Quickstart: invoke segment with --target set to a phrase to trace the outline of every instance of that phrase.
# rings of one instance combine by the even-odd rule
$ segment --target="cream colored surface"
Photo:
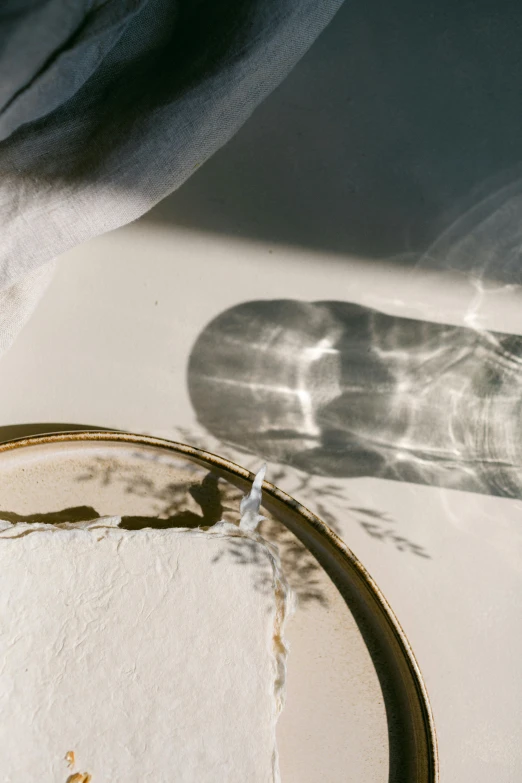
[[[337,589],[300,542],[272,518],[265,538],[278,543],[283,569],[297,597],[297,610],[284,631],[290,646],[285,707],[276,725],[282,783],[314,783],[327,771],[329,783],[358,783],[362,780],[374,783],[389,783],[389,745],[386,709],[377,672],[360,630]],[[0,512],[13,511],[21,515],[56,514],[57,510],[80,508],[89,519],[92,515],[141,517],[144,524],[184,511],[200,515],[202,511],[188,489],[203,482],[209,470],[178,457],[122,444],[83,443],[79,442],[24,448],[2,453],[0,461]],[[226,481],[220,480],[219,486],[223,499],[223,518],[230,523],[238,523],[241,493]]]
[[[142,223],[97,240],[62,259],[56,277],[35,314],[1,364],[0,413],[3,425],[27,422],[69,422],[112,427],[182,439],[177,426],[196,428],[185,385],[187,357],[199,332],[214,315],[233,304],[250,299],[288,296],[312,300],[342,296],[398,314],[431,313],[436,320],[440,301],[462,323],[472,291],[463,284],[459,293],[442,274],[435,289],[432,276],[410,275],[384,265],[370,267],[357,259],[333,260],[295,251],[172,231]],[[471,778],[478,783],[489,783],[493,774],[500,783],[510,783],[522,766],[519,738],[522,710],[517,683],[520,636],[519,622],[522,573],[516,553],[522,548],[521,502],[374,479],[345,479],[341,483],[348,503],[334,499],[326,504],[340,524],[343,537],[372,574],[394,608],[410,640],[426,680],[435,715],[441,757],[442,779],[454,783]],[[387,514],[401,533],[425,548],[431,559],[418,558],[396,549],[392,540],[369,537],[349,508],[361,506]],[[319,497],[301,495],[299,476],[290,472],[281,486],[316,511]],[[495,310],[494,326],[498,328],[503,314],[514,319],[517,291],[505,294],[503,307]],[[329,757],[335,775],[344,782],[346,772]],[[249,463],[244,455],[236,455],[237,461]],[[300,742],[295,752],[309,749]]]
[[[186,440],[199,438],[217,452],[228,448],[198,431],[186,389],[187,361],[195,341],[210,319],[229,307],[255,299],[341,300],[362,304],[399,316],[521,333],[521,289],[494,264],[495,280],[481,279],[484,258],[476,258],[478,276],[459,273],[408,250],[424,252],[444,227],[475,202],[471,187],[520,159],[519,102],[509,58],[519,50],[497,45],[499,37],[518,34],[507,13],[491,17],[487,8],[453,3],[428,19],[422,6],[381,4],[378,15],[347,2],[329,30],[276,94],[257,113],[248,127],[165,207],[156,222],[143,221],[73,251],[60,260],[58,273],[32,320],[0,364],[0,426],[34,422],[68,422],[120,428]],[[289,469],[277,483],[322,516],[321,507],[335,517],[343,536],[382,588],[407,633],[425,677],[436,719],[443,783],[512,783],[522,778],[520,665],[522,594],[522,505],[521,501],[372,478],[344,478],[335,482],[339,496],[324,498],[321,478],[305,484],[303,476]],[[350,766],[349,755],[369,725],[361,721],[363,683],[357,663],[350,671],[350,697],[331,674],[336,695],[314,712],[309,703],[301,724],[299,710],[311,677],[332,660],[321,644],[335,626],[336,603],[330,612],[315,605],[306,616],[317,625],[317,636],[304,635],[308,647],[295,649],[303,674],[290,670],[288,707],[279,725],[281,744],[296,763],[284,780],[291,783],[388,781],[387,770],[362,779]],[[396,534],[421,545],[429,560],[399,549],[393,541]],[[369,535],[360,522],[358,507],[378,514],[377,535]],[[354,645],[353,627],[337,631]],[[481,56],[494,58],[495,67],[480,67]],[[247,455],[236,454],[236,461],[256,467]],[[341,646],[335,651],[335,664],[347,658]],[[321,680],[311,680],[315,694],[321,693]],[[201,232],[202,224],[215,228],[216,234]],[[178,228],[183,219],[194,231]],[[473,49],[477,34],[483,41]]]
[[[255,534],[241,533],[235,525],[224,523],[205,532],[182,530],[120,530],[117,519],[102,519],[82,526],[6,525],[0,530],[1,616],[0,655],[3,661],[0,692],[1,777],[8,783],[39,777],[53,783],[62,783],[68,775],[65,754],[73,748],[77,767],[97,780],[156,781],[258,781],[262,783],[279,780],[274,728],[283,694],[278,643],[287,607],[276,560]]]

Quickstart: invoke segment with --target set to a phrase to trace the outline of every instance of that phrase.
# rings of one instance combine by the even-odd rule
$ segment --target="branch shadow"
[[[340,571],[335,557],[326,557],[321,548],[313,554],[303,533],[282,516],[272,513],[270,503],[262,511],[266,516],[260,531],[266,540],[277,545],[281,556],[282,570],[296,594],[301,608],[315,603],[328,610],[329,605],[324,584],[329,578],[336,585],[354,618],[367,647],[381,685],[388,725],[389,751],[389,783],[415,782],[415,751],[411,746],[411,705],[407,702],[403,682],[397,669],[399,657],[390,653],[390,642],[385,638],[374,614],[369,613],[360,587],[347,585],[346,573]],[[237,523],[239,519],[239,504],[245,488],[230,483],[212,471],[208,471],[201,480],[195,481],[192,473],[186,479],[177,477],[176,482],[155,481],[138,466],[130,466],[115,459],[98,457],[89,462],[89,471],[76,476],[77,482],[92,484],[91,491],[117,483],[122,491],[153,501],[155,514],[122,517],[122,527],[131,530],[150,528],[164,529],[170,527],[196,528],[210,526],[221,518]],[[248,566],[252,569],[254,589],[266,594],[273,590],[273,575],[266,557],[253,541],[228,541],[216,559],[228,558],[234,566]],[[51,513],[22,515],[12,511],[0,512],[0,516],[14,523],[27,522],[87,521],[101,516],[96,508],[87,505],[63,509]],[[310,490],[311,476],[303,476],[302,489],[305,494]],[[378,519],[379,513],[359,508],[359,512]],[[320,489],[327,496],[336,490],[334,486]],[[272,478],[279,480],[284,477],[284,466]],[[337,522],[333,517],[330,521],[335,528]]]
[[[414,712],[404,685],[403,659],[397,650],[392,654],[389,639],[374,611],[368,611],[364,589],[347,579],[336,558],[327,557],[320,545],[312,555],[309,542],[298,525],[292,524],[292,512],[286,511],[280,519],[277,513],[272,513],[272,500],[261,511],[267,516],[259,531],[267,541],[276,544],[280,553],[283,572],[297,596],[300,607],[305,608],[312,603],[328,609],[329,604],[324,588],[325,580],[329,579],[335,584],[353,617],[365,642],[380,682],[386,712],[389,747],[389,783],[417,782],[417,751],[413,737],[416,730]],[[201,511],[196,521],[213,522],[218,515],[236,524],[239,519],[239,504],[243,494],[242,489],[222,479],[210,470],[201,482],[191,481],[157,485],[149,478],[145,481],[138,468],[135,472],[113,460],[110,464],[100,459],[90,474],[78,476],[77,481],[89,481],[101,484],[119,482],[127,493],[146,494],[158,501],[158,513],[170,513],[165,519],[159,519],[153,524],[170,526],[170,520],[183,523],[188,519],[194,519],[192,510],[187,517],[185,505],[190,499],[198,505]],[[264,594],[273,589],[271,572],[267,567],[267,559],[253,543],[242,539],[240,543],[233,540],[224,546],[217,559],[227,557],[234,566],[250,566],[253,570],[254,588]],[[149,517],[126,518],[131,529],[151,526]],[[304,476],[303,484],[310,483],[310,477]],[[175,503],[180,511],[171,514]],[[271,478],[282,478],[280,474]]]

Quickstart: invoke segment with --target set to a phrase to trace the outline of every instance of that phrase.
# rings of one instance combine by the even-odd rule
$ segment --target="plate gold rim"
[[[340,537],[324,522],[306,507],[285,492],[269,482],[263,481],[263,491],[306,521],[313,529],[333,547],[345,562],[347,567],[355,571],[368,588],[398,643],[409,669],[421,707],[427,748],[427,774],[426,783],[439,783],[439,761],[437,739],[432,709],[422,674],[409,641],[392,608],[374,580],[364,566]],[[150,436],[110,430],[86,430],[79,431],[52,433],[19,438],[0,443],[0,454],[20,448],[63,442],[87,442],[106,441],[157,447],[213,465],[235,476],[241,480],[251,483],[255,477],[252,472],[229,460],[212,453],[183,443]]]

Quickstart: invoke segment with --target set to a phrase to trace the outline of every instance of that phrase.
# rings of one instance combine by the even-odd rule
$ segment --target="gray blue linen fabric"
[[[184,182],[191,173],[234,134],[264,97],[282,80],[334,15],[343,0],[2,0],[0,12],[0,312],[7,312],[6,291],[12,304],[28,286],[22,281],[68,248],[135,219]],[[0,337],[0,352],[6,347],[17,329],[4,325]],[[48,273],[34,277],[43,286]]]

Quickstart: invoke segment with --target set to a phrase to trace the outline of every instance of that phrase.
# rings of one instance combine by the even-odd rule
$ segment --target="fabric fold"
[[[105,11],[113,26],[89,37],[89,25],[76,38],[77,45],[66,48],[4,112],[5,132],[16,127],[0,144],[0,292],[20,284],[25,277],[75,245],[134,220],[182,184],[194,170],[232,137],[260,102],[281,82],[333,16],[343,0],[231,0],[218,4],[204,0],[137,0],[133,2],[100,4],[97,20]],[[74,63],[76,74],[66,78]]]

